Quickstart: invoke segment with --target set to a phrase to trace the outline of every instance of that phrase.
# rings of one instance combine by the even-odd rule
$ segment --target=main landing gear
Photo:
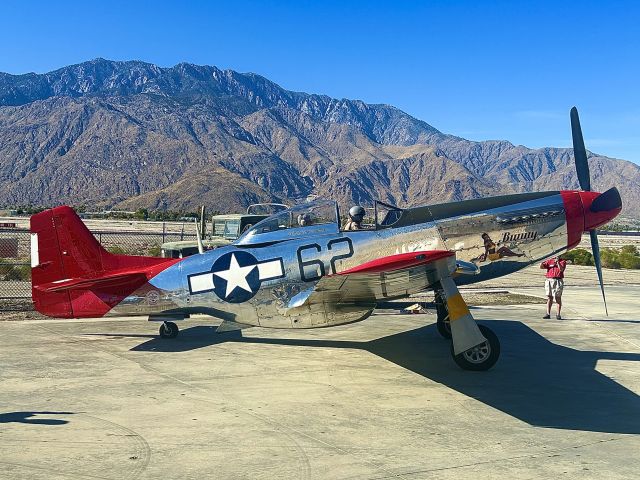
[[[168,339],[175,338],[179,332],[179,328],[174,322],[166,321],[160,325],[159,332],[161,338]]]
[[[466,370],[475,371],[484,371],[490,369],[497,361],[500,355],[500,342],[491,329],[482,325],[477,325],[452,279],[448,277],[442,279],[435,291],[435,297],[437,316],[437,329],[441,336],[447,339],[451,339],[451,355],[458,366]]]
[[[484,371],[490,369],[498,360],[500,353],[500,344],[498,339],[491,329],[482,325],[477,325],[480,331],[487,341],[483,343],[456,355],[454,350],[453,343],[451,345],[451,355],[458,366],[466,370],[475,371]]]
[[[435,300],[437,316],[437,330],[442,337],[446,339],[452,339],[451,330],[451,325],[449,319],[449,315],[446,304],[446,298],[442,290],[436,290],[435,295]]]

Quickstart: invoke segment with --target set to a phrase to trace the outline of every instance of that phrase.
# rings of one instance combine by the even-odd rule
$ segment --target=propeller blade
[[[601,262],[600,256],[599,245],[596,230],[590,230],[589,232],[590,236],[592,249],[593,253],[594,261],[598,277],[603,299],[605,310],[606,315],[608,316],[608,312],[605,295],[603,282]]]
[[[578,180],[582,190],[587,191],[591,190],[589,169],[586,152],[577,109],[573,107],[570,112],[571,125],[573,145],[575,163]]]

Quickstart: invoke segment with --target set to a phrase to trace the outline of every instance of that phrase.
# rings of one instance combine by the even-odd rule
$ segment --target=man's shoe
[[[559,320],[563,319],[562,318],[561,315],[557,314],[559,315],[556,315],[556,319]]]
[[[550,315],[548,314],[546,314],[541,318],[546,319],[550,319]]]

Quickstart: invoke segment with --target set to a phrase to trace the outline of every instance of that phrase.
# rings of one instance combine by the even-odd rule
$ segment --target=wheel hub
[[[481,344],[468,350],[463,353],[465,359],[471,363],[478,364],[483,362],[487,360],[491,354],[491,348],[489,342],[485,342]]]

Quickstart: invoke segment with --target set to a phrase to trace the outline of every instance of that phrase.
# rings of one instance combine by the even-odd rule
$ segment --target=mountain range
[[[471,141],[442,132],[392,106],[289,91],[258,75],[183,63],[167,69],[139,61],[120,62],[98,59],[43,74],[0,74],[0,204],[7,206],[28,205],[51,206],[64,203],[94,208],[195,210],[201,203],[221,212],[240,211],[250,203],[276,201],[292,204],[314,195],[336,199],[345,206],[357,203],[369,206],[375,199],[403,206],[431,203],[526,191],[578,188],[571,148],[531,149],[502,140]],[[593,188],[602,191],[616,185],[623,195],[624,215],[640,218],[640,166],[588,152]]]

